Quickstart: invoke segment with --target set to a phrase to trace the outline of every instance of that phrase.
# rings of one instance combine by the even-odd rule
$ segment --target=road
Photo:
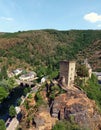
[[[14,118],[13,118],[11,122],[10,121],[8,128],[7,126],[6,130],[16,130],[17,126],[18,126],[19,122],[16,117]]]

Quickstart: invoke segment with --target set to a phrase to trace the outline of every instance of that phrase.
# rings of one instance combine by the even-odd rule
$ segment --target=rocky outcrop
[[[59,118],[60,120],[64,119],[68,121],[75,122],[81,126],[82,127],[88,128],[90,130],[101,130],[101,115],[95,102],[95,101],[89,99],[84,91],[79,88],[71,86],[72,87],[68,87],[67,91],[62,91],[65,93],[58,93],[57,95],[57,91],[54,99],[51,99],[51,102],[48,101],[50,101],[48,97],[47,96],[46,97],[47,93],[45,89],[41,91],[40,92],[44,102],[39,106],[35,106],[35,101],[34,103],[29,99],[26,100],[29,102],[30,108],[29,107],[28,111],[23,109],[23,113],[24,112],[26,113],[21,115],[23,115],[22,121],[19,125],[23,127],[21,128],[27,129],[29,130],[29,126],[31,130],[51,130],[54,125]],[[48,87],[47,91],[49,89]],[[24,105],[23,107],[25,108]],[[49,87],[51,87],[50,85]],[[33,98],[32,99],[33,101]]]
[[[56,117],[60,119],[73,120],[81,126],[86,127],[84,128],[89,128],[91,130],[100,130],[101,128],[101,116],[96,105],[95,101],[89,99],[83,91],[75,87],[71,87],[70,89],[69,87],[67,93],[63,94],[60,95],[56,97],[51,106],[51,115],[54,117]]]
[[[56,118],[52,118],[50,115],[49,110],[49,108],[41,106],[37,113],[35,114],[34,118],[35,124],[36,122],[36,127],[34,127],[34,130],[51,130],[53,125],[55,125],[55,124],[57,120]]]

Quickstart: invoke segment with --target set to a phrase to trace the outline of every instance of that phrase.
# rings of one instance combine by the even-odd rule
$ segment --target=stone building
[[[88,75],[90,79],[92,74],[92,69],[89,63],[88,64],[88,60],[87,57],[84,61],[84,63],[86,67],[88,70]]]
[[[74,81],[75,73],[75,68],[76,62],[74,61],[60,61],[60,80],[62,77],[62,84],[65,88],[66,87],[73,85]]]

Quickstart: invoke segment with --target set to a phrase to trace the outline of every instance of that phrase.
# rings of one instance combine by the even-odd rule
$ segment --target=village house
[[[19,68],[13,71],[14,75],[16,75],[16,76],[22,73],[23,69],[21,68]]]
[[[41,78],[41,84],[45,82],[48,78],[48,76],[45,76]]]
[[[9,71],[7,71],[7,74],[9,78],[14,77],[14,73]]]
[[[9,78],[16,76],[17,76],[23,72],[23,69],[22,68],[18,68],[12,71],[7,70],[7,74]]]
[[[33,71],[32,71],[30,72],[29,72],[26,74],[21,75],[19,78],[21,81],[31,81],[35,79],[36,75],[37,74]]]

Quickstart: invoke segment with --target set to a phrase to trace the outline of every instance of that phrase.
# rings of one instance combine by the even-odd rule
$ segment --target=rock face
[[[47,108],[43,108],[41,105],[40,111],[39,109],[38,114],[37,112],[34,118],[35,123],[36,121],[36,127],[33,128],[33,130],[51,130],[53,125],[55,125],[55,124],[57,120],[58,119],[54,118],[51,117],[49,112]]]
[[[100,130],[101,128],[101,116],[95,103],[95,101],[89,99],[83,91],[75,87],[71,87],[70,89],[69,87],[67,93],[63,94],[62,94],[56,97],[54,101],[52,102],[51,109],[51,115],[54,117],[61,118],[59,119],[73,120],[81,126],[86,127],[84,128],[89,128],[91,130]]]

